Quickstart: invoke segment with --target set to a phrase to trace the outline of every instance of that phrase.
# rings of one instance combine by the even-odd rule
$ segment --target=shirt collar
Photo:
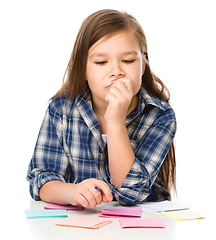
[[[86,92],[82,95],[77,95],[75,99],[75,103],[77,106],[77,107],[81,104],[83,104],[87,102],[91,104],[92,107],[91,92],[90,90],[87,86]]]
[[[139,112],[143,110],[146,104],[147,105],[152,105],[157,107],[161,109],[162,110],[166,110],[171,107],[170,106],[165,100],[161,99],[158,98],[152,95],[147,91],[145,90],[143,86],[142,86],[139,93]],[[89,88],[88,87],[84,95],[78,95],[75,100],[77,106],[84,103],[89,102],[91,105],[92,107],[92,103],[91,92]]]
[[[169,104],[164,100],[156,97],[152,95],[147,91],[145,90],[143,86],[142,86],[138,94],[139,94],[139,106],[135,109],[127,116],[125,124],[127,125],[131,122],[144,110],[147,105],[151,105],[159,108],[163,111],[167,110],[167,109],[171,108]],[[89,121],[88,122],[89,125],[96,130],[95,125],[97,121],[97,119],[94,113],[93,114],[92,103],[91,92],[89,88],[87,88],[87,90],[84,95],[78,95],[75,100],[75,103],[77,106],[81,111],[81,115],[83,115],[83,117],[87,117]],[[98,127],[97,125],[97,131],[98,129],[99,125]],[[90,117],[91,115],[91,119],[90,121]],[[92,123],[93,120],[93,125]]]
[[[145,90],[143,86],[142,86],[140,90],[139,105],[142,111],[144,109],[145,105],[152,105],[159,108],[164,111],[170,108],[170,106],[165,100],[157,98],[157,97],[152,95],[147,91]]]
[[[88,88],[84,95],[77,95],[75,99],[75,103],[78,109],[80,114],[88,127],[94,136],[100,146],[102,150],[104,146],[102,139],[100,129],[100,125],[95,113],[94,113],[92,105],[91,91]]]

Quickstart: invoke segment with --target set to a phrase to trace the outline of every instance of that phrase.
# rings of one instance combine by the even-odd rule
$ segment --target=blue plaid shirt
[[[121,188],[116,188],[112,182],[109,170],[107,145],[102,139],[99,122],[92,108],[91,94],[89,89],[83,96],[78,96],[73,99],[58,98],[51,101],[46,112],[39,134],[35,148],[34,153],[28,168],[27,179],[30,183],[30,194],[36,200],[40,200],[39,193],[40,187],[47,182],[54,180],[58,180],[64,182],[78,183],[89,178],[96,178],[107,183],[111,190],[115,195],[116,200],[123,205],[132,205],[144,201],[158,201],[170,199],[170,195],[165,188],[161,180],[161,174],[160,170],[174,137],[176,129],[176,121],[174,112],[168,103],[151,95],[142,87],[139,93],[139,105],[127,117],[125,123],[127,127],[128,134],[132,148],[135,154],[135,161],[130,171],[127,175]]]

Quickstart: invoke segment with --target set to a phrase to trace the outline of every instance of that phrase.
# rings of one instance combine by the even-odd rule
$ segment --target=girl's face
[[[89,86],[91,90],[93,99],[93,103],[104,103],[107,92],[108,93],[109,89],[113,82],[117,80],[126,78],[131,80],[133,87],[133,97],[137,94],[141,86],[142,79],[141,79],[144,72],[145,66],[145,62],[144,62],[140,47],[133,33],[124,31],[125,32],[119,32],[107,39],[103,38],[97,42],[89,49],[86,68],[86,76]]]

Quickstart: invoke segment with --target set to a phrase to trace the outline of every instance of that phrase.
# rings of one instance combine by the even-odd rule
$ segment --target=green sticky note
[[[25,212],[28,219],[37,218],[52,218],[63,217],[67,217],[67,211],[65,210],[55,210],[39,209],[28,209],[30,210],[26,210]]]

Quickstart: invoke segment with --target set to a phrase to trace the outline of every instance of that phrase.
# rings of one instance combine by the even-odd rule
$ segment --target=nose
[[[110,71],[109,77],[117,77],[118,78],[124,76],[124,72],[118,64],[113,64],[113,65]]]

